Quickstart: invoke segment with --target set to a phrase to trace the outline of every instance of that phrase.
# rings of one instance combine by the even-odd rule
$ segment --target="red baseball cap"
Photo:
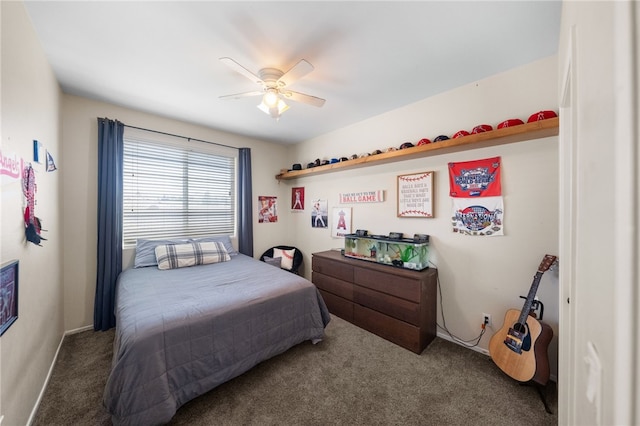
[[[461,130],[457,132],[453,135],[454,140],[456,138],[457,138],[469,135],[470,133],[468,131],[464,130]]]
[[[554,111],[550,110],[543,110],[531,115],[528,120],[527,122],[529,123],[546,119],[557,117],[557,115]]]
[[[493,127],[489,125],[485,124],[481,124],[483,125],[479,125],[473,128],[472,133],[475,134],[489,131],[493,130]]]
[[[513,127],[515,126],[524,124],[524,122],[520,119],[515,118],[517,119],[509,119],[502,122],[496,128],[500,129],[508,127]]]
[[[425,145],[426,144],[430,144],[431,142],[431,140],[427,138],[423,138],[417,142],[417,146]]]

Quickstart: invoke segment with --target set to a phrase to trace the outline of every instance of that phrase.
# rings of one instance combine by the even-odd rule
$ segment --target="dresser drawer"
[[[312,260],[312,269],[313,271],[321,274],[330,276],[349,282],[353,282],[353,267],[343,262],[335,261],[317,256],[314,256]]]
[[[401,298],[416,303],[420,303],[421,295],[421,285],[420,281],[396,275],[358,267],[354,267],[354,277],[353,282],[357,285]]]
[[[326,291],[319,289],[319,291],[330,313],[335,315],[349,322],[353,322],[353,303],[347,300]]]
[[[420,354],[426,345],[421,340],[421,333],[419,328],[405,322],[390,317],[381,313],[356,304],[354,304],[353,311],[353,323],[358,326],[411,351]]]
[[[320,289],[351,301],[353,298],[353,284],[334,277],[330,276],[314,271],[312,274],[312,282]]]
[[[402,321],[407,322],[416,326],[420,326],[420,304],[412,302],[356,285],[353,290],[353,301],[358,304],[363,306],[385,314]]]

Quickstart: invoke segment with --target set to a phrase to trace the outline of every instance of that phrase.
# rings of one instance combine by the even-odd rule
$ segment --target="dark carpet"
[[[421,354],[417,355],[334,316],[320,344],[303,343],[278,356],[260,364],[248,372],[181,406],[170,425],[509,425],[557,425],[557,394],[555,384],[550,382],[546,390],[546,397],[554,414],[547,413],[535,388],[514,381],[499,370],[487,356],[439,338],[435,339]],[[111,425],[110,417],[102,405],[102,395],[111,364],[113,330],[106,332],[87,331],[65,337],[49,383],[32,424],[36,426],[67,425]]]

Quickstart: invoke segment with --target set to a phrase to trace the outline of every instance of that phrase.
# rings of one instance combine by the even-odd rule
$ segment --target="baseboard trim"
[[[473,346],[473,347],[465,345],[459,342],[452,338],[449,334],[439,331],[437,333],[437,337],[439,337],[443,339],[459,345],[466,348],[483,354],[487,356],[489,356],[489,351],[486,349],[477,346]]]
[[[28,420],[27,425],[31,425],[33,422],[41,401],[45,392],[49,382],[59,354],[61,348],[64,340],[66,336],[79,333],[85,331],[93,329],[93,324],[88,326],[82,327],[76,329],[65,331],[62,336],[52,361],[45,380],[42,387]]]
[[[462,344],[453,339],[448,333],[438,332],[436,336],[443,339],[459,345],[466,348],[483,354],[490,357],[490,354],[488,350],[476,346],[474,347],[470,347]],[[557,375],[551,374],[549,380],[557,383]]]
[[[42,399],[51,377],[54,368],[61,348],[63,342],[66,335],[64,332],[60,341],[52,361],[45,380],[42,387],[28,420],[27,425],[31,425],[32,424]]]
[[[87,326],[78,328],[66,331],[65,330],[64,336],[66,336],[79,333],[93,329],[93,325],[89,325]]]

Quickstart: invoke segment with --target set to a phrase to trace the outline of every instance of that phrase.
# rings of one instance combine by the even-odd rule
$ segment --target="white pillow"
[[[294,257],[295,249],[288,250],[284,250],[276,248],[273,249],[273,258],[282,257],[281,264],[281,268],[291,270],[293,266]]]
[[[201,243],[193,242],[192,243],[175,245],[161,245],[156,247],[155,251],[158,264],[158,268],[162,270],[171,269],[229,261],[231,259],[222,242],[205,242]]]

